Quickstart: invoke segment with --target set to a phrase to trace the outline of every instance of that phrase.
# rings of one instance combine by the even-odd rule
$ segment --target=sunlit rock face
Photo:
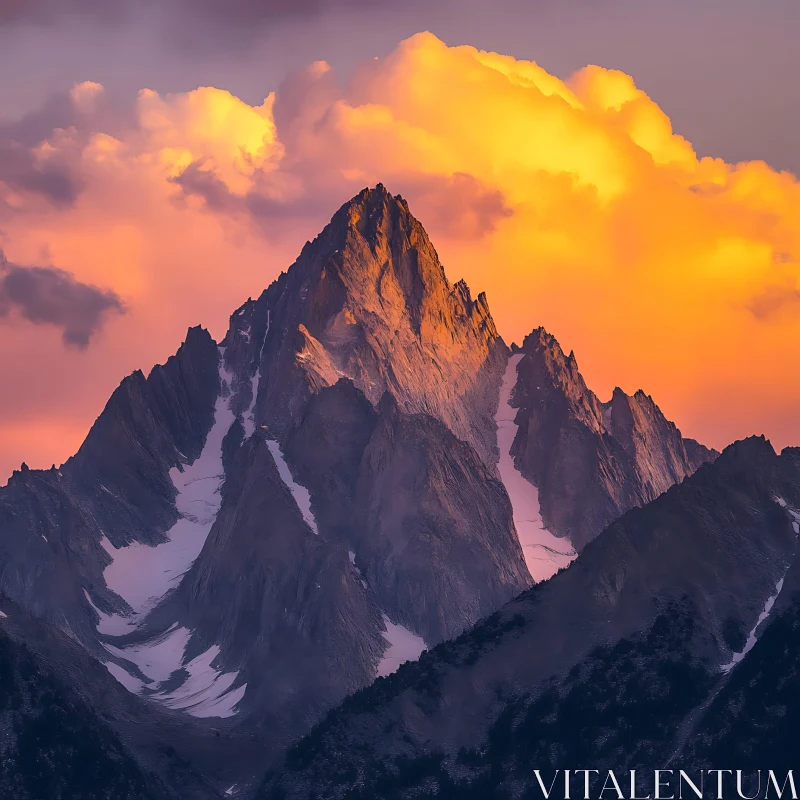
[[[445,423],[457,437],[471,444],[488,464],[493,461],[496,388],[508,351],[498,335],[484,295],[473,300],[466,283],[449,284],[430,239],[401,197],[390,195],[382,185],[362,192],[341,208],[318,237],[306,245],[296,263],[254,302],[250,301],[233,314],[226,341],[228,363],[233,363],[241,380],[243,399],[253,388],[247,377],[259,370],[264,378],[254,406],[257,421],[284,430],[296,420],[308,395],[347,376],[375,406],[386,391],[393,395],[404,412],[429,414]]]

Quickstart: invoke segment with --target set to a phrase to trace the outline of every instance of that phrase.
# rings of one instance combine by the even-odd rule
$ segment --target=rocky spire
[[[280,435],[295,422],[306,397],[346,376],[376,405],[387,390],[405,412],[425,412],[441,420],[461,439],[474,445],[486,463],[493,463],[495,386],[508,352],[498,334],[484,295],[474,300],[464,281],[451,285],[429,237],[402,197],[392,195],[381,185],[364,190],[339,208],[321,234],[305,246],[296,262],[254,303],[245,304],[231,318],[231,328],[226,339],[226,360],[237,375],[248,402],[252,376],[260,369],[262,391],[256,396],[255,415]],[[267,318],[271,327],[265,337]]]

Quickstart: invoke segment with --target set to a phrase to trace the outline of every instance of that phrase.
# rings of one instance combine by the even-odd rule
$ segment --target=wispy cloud
[[[64,343],[84,350],[110,313],[124,313],[125,308],[119,296],[111,290],[106,290],[78,281],[69,273],[58,268],[37,266],[23,267],[10,263],[0,250],[0,320],[15,311],[31,323],[56,326],[61,329]]]

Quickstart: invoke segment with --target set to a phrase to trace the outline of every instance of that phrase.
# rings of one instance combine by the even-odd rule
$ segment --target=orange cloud
[[[689,142],[674,132],[668,116],[624,73],[590,65],[564,82],[532,63],[467,47],[448,47],[429,33],[402,42],[388,57],[367,61],[343,84],[323,61],[290,76],[260,106],[251,106],[221,89],[207,87],[167,97],[143,90],[127,116],[110,117],[102,87],[83,83],[72,91],[73,118],[57,121],[46,140],[26,141],[0,132],[0,243],[14,264],[52,263],[82,282],[116,291],[129,313],[111,319],[84,354],[69,353],[69,370],[43,377],[62,351],[58,336],[16,320],[0,341],[5,379],[20,387],[17,400],[3,400],[5,424],[53,430],[60,416],[69,435],[52,437],[51,461],[65,458],[74,445],[76,419],[88,425],[122,374],[166,358],[188,325],[203,322],[221,337],[229,310],[270,283],[343,201],[365,185],[381,182],[404,195],[433,238],[452,281],[463,276],[475,291],[486,290],[499,329],[510,342],[541,323],[575,352],[591,386],[607,396],[615,384],[649,392],[687,433],[717,446],[753,432],[764,432],[777,444],[800,443],[800,366],[795,352],[800,338],[800,183],[760,162],[734,164],[697,156]],[[0,475],[25,457],[23,438],[7,437],[0,446]],[[47,399],[29,402],[33,386]],[[13,171],[3,153],[15,153]]]

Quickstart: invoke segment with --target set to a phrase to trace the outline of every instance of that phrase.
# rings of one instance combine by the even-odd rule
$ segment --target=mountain
[[[519,431],[510,451],[521,474],[540,490],[542,522],[557,536],[567,538],[579,551],[613,520],[632,507],[644,505],[696,470],[702,464],[715,458],[717,453],[690,439],[684,439],[674,424],[666,419],[652,399],[640,390],[631,397],[616,387],[610,401],[604,404],[586,387],[572,352],[566,357],[554,337],[540,328],[531,332],[509,363],[516,361],[518,377],[514,391]]]
[[[731,445],[714,464],[710,464],[641,509],[630,510],[590,543],[571,567],[526,592],[469,631],[350,697],[290,750],[282,768],[266,778],[259,798],[524,797],[534,788],[533,766],[549,776],[556,770],[591,764],[597,770],[665,767],[790,766],[798,751],[789,730],[797,719],[796,676],[792,646],[797,637],[800,596],[797,537],[800,530],[800,449],[788,449],[778,456],[762,437]]]
[[[176,354],[146,375],[138,371],[121,381],[78,452],[57,470],[19,470],[0,491],[0,595],[79,649],[133,705],[94,709],[139,759],[148,749],[138,730],[178,730],[189,762],[218,790],[242,791],[292,738],[302,734],[343,698],[443,641],[457,637],[531,586],[565,567],[607,523],[633,506],[644,504],[717,454],[685,439],[646,396],[617,393],[609,404],[600,404],[553,338],[538,329],[513,354],[498,335],[483,294],[474,299],[464,282],[450,284],[429,238],[404,201],[379,185],[346,203],[285,274],[232,314],[227,334],[219,345],[203,327],[191,328]],[[98,673],[73,668],[68,673],[93,684]],[[190,792],[194,778],[182,775],[171,787]],[[151,771],[169,784],[159,761]]]
[[[506,361],[507,349],[497,333],[484,294],[473,300],[464,281],[451,286],[430,240],[403,198],[391,196],[380,183],[374,190],[366,189],[339,209],[323,232],[303,249],[295,264],[266,290],[257,301],[249,301],[234,313],[223,345],[237,388],[237,409],[245,414],[245,423],[268,424],[280,440],[298,420],[309,396],[347,376],[374,406],[388,390],[404,413],[422,413],[440,419],[458,438],[471,444],[487,463],[493,463],[495,442],[493,416],[496,403],[496,386]]]

